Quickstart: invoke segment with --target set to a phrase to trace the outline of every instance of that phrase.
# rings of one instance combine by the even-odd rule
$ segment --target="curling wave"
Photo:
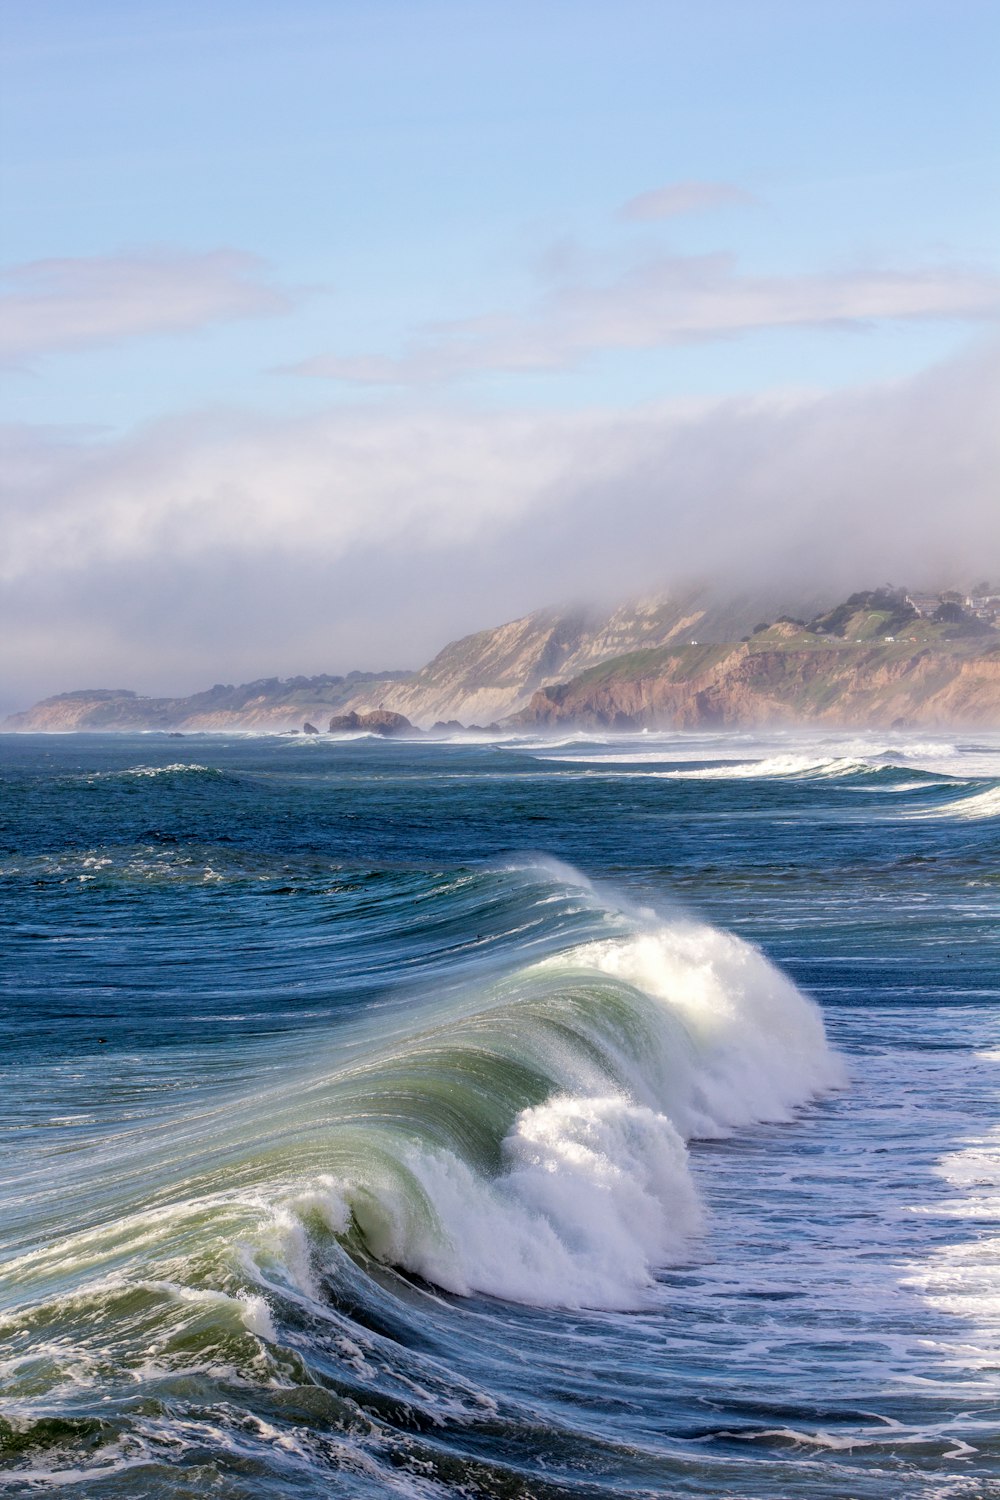
[[[510,975],[469,1014],[456,1014],[333,1084],[342,1120],[329,1139],[329,1168],[313,1186],[286,1199],[283,1208],[313,1213],[354,1249],[456,1293],[479,1292],[536,1305],[610,1307],[636,1306],[660,1267],[685,1259],[703,1223],[686,1144],[693,1137],[717,1137],[756,1120],[786,1120],[796,1105],[842,1082],[841,1066],[827,1045],[819,1012],[757,949],[703,923],[644,920],[632,934],[581,945]]]
[[[179,1189],[172,1205],[159,1204],[152,1233],[141,1186],[157,1163],[128,1163],[137,1196],[108,1235],[98,1227],[74,1248],[61,1244],[100,1278],[120,1264],[123,1235],[140,1252],[127,1275],[162,1281],[161,1261],[185,1257],[194,1222],[215,1246],[210,1285],[234,1287],[217,1275],[222,1242],[240,1246],[237,1288],[254,1297],[282,1290],[315,1301],[322,1278],[341,1275],[345,1253],[362,1265],[382,1262],[455,1294],[477,1292],[534,1305],[619,1308],[641,1304],[659,1268],[687,1259],[703,1222],[686,1143],[721,1136],[752,1122],[786,1120],[797,1105],[843,1081],[817,1008],[753,946],[703,923],[628,912],[606,901],[572,870],[548,865],[495,872],[512,896],[509,921],[520,926],[530,911],[584,910],[589,933],[607,932],[478,984],[428,996],[387,1045],[373,1028],[354,1047],[350,1066],[319,1066],[229,1108],[204,1139],[192,1125],[182,1158],[171,1158]],[[45,1253],[21,1265],[27,1283],[46,1272]],[[254,1325],[267,1328],[265,1308]]]

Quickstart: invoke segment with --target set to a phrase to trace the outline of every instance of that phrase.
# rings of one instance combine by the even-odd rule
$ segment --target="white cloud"
[[[769,276],[741,272],[733,257],[722,253],[693,256],[661,255],[606,283],[569,282],[553,288],[530,314],[523,316],[494,315],[432,325],[421,332],[400,357],[320,355],[287,368],[289,373],[363,384],[417,384],[447,381],[483,371],[534,371],[572,368],[599,351],[660,348],[778,328],[863,327],[874,322],[939,319],[986,320],[1000,315],[1000,275],[947,265],[915,270],[864,268],[836,273]]]
[[[199,253],[162,250],[112,256],[40,260],[7,269],[0,282],[0,361],[7,364],[38,354],[111,344],[135,337],[200,328],[216,322],[281,313],[291,308],[289,296],[262,280],[264,267],[257,258],[230,249]]]
[[[631,221],[655,221],[702,212],[729,205],[745,206],[757,204],[758,200],[751,194],[732,184],[703,181],[683,181],[666,185],[637,195],[623,204],[619,212],[621,218]]]
[[[905,381],[847,392],[790,395],[579,414],[341,408],[298,421],[244,416],[178,419],[115,442],[69,441],[66,434],[17,431],[8,441],[0,622],[8,704],[22,704],[43,692],[96,684],[179,689],[268,674],[418,664],[450,637],[567,596],[619,595],[697,574],[724,578],[740,589],[772,581],[795,592],[823,585],[846,590],[891,580],[908,584],[1000,573],[1000,429],[995,421],[1000,354],[993,346]]]

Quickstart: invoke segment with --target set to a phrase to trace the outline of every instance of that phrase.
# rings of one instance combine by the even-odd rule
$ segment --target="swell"
[[[266,1410],[276,1388],[318,1386],[338,1408],[328,1421],[347,1431],[354,1400],[417,1411],[443,1402],[484,1415],[489,1397],[448,1383],[421,1354],[438,1340],[435,1289],[458,1296],[481,1294],[543,1308],[635,1309],[649,1301],[661,1268],[689,1261],[705,1225],[687,1150],[692,1138],[720,1138],[755,1122],[788,1120],[798,1105],[843,1081],[816,1007],[755,948],[707,924],[630,910],[564,867],[546,863],[467,875],[425,895],[430,921],[450,940],[504,925],[510,936],[502,964],[485,962],[477,982],[433,983],[407,1006],[369,1015],[360,1031],[330,1034],[327,1054],[277,1070],[251,1091],[96,1140],[63,1166],[49,1158],[54,1217],[5,1271],[7,1311],[0,1318],[14,1455],[92,1442],[127,1467],[164,1423],[135,1412],[135,1386],[157,1391],[165,1415],[254,1389],[254,1411]],[[74,1415],[96,1389],[108,1395],[100,1432],[76,1433]],[[58,1218],[72,1218],[72,1180],[95,1192],[71,1233],[54,1233]],[[389,1336],[394,1353],[378,1370],[366,1360],[373,1333]],[[55,1423],[51,1444],[34,1419],[40,1401]],[[391,883],[384,895],[414,909]],[[537,920],[550,936],[539,953]]]
[[[484,981],[432,989],[415,1014],[399,1012],[353,1037],[339,1065],[297,1066],[290,1078],[188,1120],[167,1119],[148,1159],[129,1132],[76,1157],[76,1170],[115,1166],[119,1181],[138,1195],[150,1180],[159,1188],[158,1222],[207,1214],[231,1181],[237,1203],[249,1190],[257,1203],[309,1170],[323,1177],[331,1221],[374,1256],[457,1292],[473,1289],[538,1303],[623,1305],[650,1284],[655,1267],[680,1254],[699,1223],[683,1144],[693,1136],[716,1136],[757,1119],[786,1119],[791,1108],[840,1079],[816,1008],[753,947],[713,927],[616,910],[570,871],[510,870],[502,878],[522,896],[513,915],[524,917],[526,882],[536,904],[549,900],[565,922],[566,907],[586,908],[591,931],[610,930],[606,938],[575,943]],[[83,1260],[93,1272],[120,1254],[121,1223],[103,1253],[99,1220]],[[498,1269],[491,1250],[501,1232],[515,1248]],[[173,1205],[171,1175],[184,1185]],[[482,917],[465,900],[464,920]]]

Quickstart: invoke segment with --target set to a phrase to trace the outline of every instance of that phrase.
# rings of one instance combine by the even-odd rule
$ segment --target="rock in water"
[[[346,714],[333,716],[329,723],[329,732],[367,732],[385,736],[416,735],[422,733],[404,715],[387,710],[379,709],[368,712],[358,713],[353,711]]]

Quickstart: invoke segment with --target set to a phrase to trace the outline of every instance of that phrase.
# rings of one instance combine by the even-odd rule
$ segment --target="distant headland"
[[[546,609],[450,643],[421,670],[259,680],[242,686],[219,685],[184,698],[145,698],[130,690],[84,689],[51,697],[5,720],[6,732],[104,731],[372,733],[387,736],[442,732],[548,729],[555,724],[610,729],[729,727],[800,723],[893,727],[963,725],[1000,728],[1000,588],[985,583],[970,592],[912,592],[887,586],[862,592],[808,616],[783,611],[771,619],[757,617],[753,599],[706,602],[695,593],[656,596],[608,609]]]

